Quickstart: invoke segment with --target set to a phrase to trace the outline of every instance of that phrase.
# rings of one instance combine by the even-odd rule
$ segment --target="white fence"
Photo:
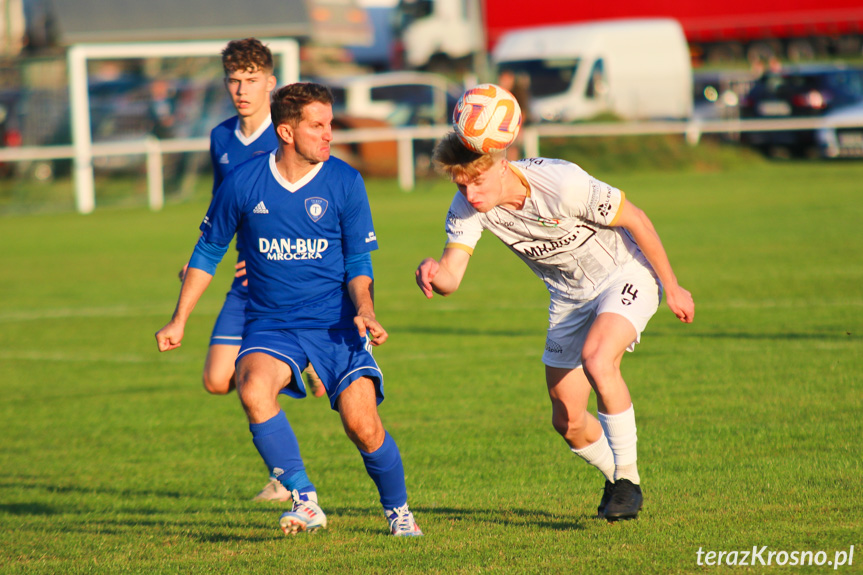
[[[90,44],[72,45],[67,54],[69,77],[69,88],[76,199],[76,207],[80,213],[90,213],[95,207],[94,177],[92,163],[93,155],[98,156],[91,139],[91,129],[87,66],[88,60],[135,58],[157,58],[219,55],[223,47],[222,42],[205,42]],[[148,158],[148,175],[151,206],[158,210],[162,205],[162,175],[161,165],[151,165],[155,161],[161,162],[160,142],[146,139],[122,148],[126,151],[122,154],[114,154],[112,150],[120,147],[110,143],[110,155],[122,155],[146,153]],[[299,44],[294,40],[264,40],[273,53],[281,56],[280,76],[284,83],[295,82],[299,77]],[[194,151],[181,149],[172,151]],[[160,157],[154,160],[154,154]]]
[[[812,130],[823,128],[863,127],[863,118],[813,118],[809,119],[731,120],[672,122],[595,123],[577,124],[545,124],[526,126],[522,131],[526,157],[541,156],[540,141],[546,137],[571,137],[682,134],[691,145],[696,145],[703,134],[718,133],[736,134],[751,131]],[[149,207],[157,211],[164,206],[162,159],[164,154],[208,151],[209,143],[207,138],[159,140],[152,136],[141,140],[92,144],[91,157],[142,155],[146,156]],[[415,185],[413,140],[439,139],[452,128],[447,125],[390,129],[376,128],[336,131],[334,135],[334,143],[341,144],[396,140],[398,153],[398,182],[403,191],[412,191]],[[24,147],[0,149],[0,162],[66,159],[75,159],[76,153],[75,146]],[[76,180],[76,206],[81,213],[88,213],[96,206],[92,188],[78,185]]]

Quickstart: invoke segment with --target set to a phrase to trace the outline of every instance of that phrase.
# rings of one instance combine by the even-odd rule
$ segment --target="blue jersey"
[[[236,166],[257,155],[267,153],[278,147],[278,140],[269,117],[262,124],[249,138],[244,137],[239,130],[240,125],[238,115],[226,120],[213,129],[210,134],[210,153],[214,176],[213,186],[212,190],[214,194],[230,171]]]
[[[296,328],[352,329],[356,310],[348,294],[345,276],[345,256],[368,253],[378,248],[367,195],[361,175],[346,163],[334,157],[317,165],[309,174],[294,184],[289,183],[277,172],[274,153],[249,160],[231,172],[217,191],[201,227],[204,241],[227,247],[234,235],[245,245],[249,293],[244,334],[265,330]]]
[[[278,139],[269,116],[255,132],[247,139],[240,131],[240,124],[238,115],[226,120],[213,129],[210,134],[210,153],[213,170],[213,186],[212,190],[214,194],[226,177],[235,167],[257,155],[267,154],[278,147]],[[233,279],[231,290],[244,297],[246,293],[245,276]],[[245,260],[245,246],[238,240],[236,247],[238,254],[237,261]]]

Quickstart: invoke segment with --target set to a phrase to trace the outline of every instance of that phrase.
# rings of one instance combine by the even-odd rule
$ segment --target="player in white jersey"
[[[650,318],[657,310],[664,291],[668,307],[685,324],[694,318],[693,296],[679,285],[659,237],[648,217],[625,197],[623,192],[590,176],[577,165],[561,160],[537,158],[508,163],[504,151],[481,155],[466,149],[452,132],[434,150],[434,161],[458,187],[445,222],[448,242],[440,259],[426,258],[416,270],[416,282],[428,299],[435,293],[445,296],[457,291],[483,229],[495,234],[544,281],[550,293],[549,324],[545,350],[546,382],[553,408],[552,424],[574,452],[601,471],[606,479],[598,514],[610,521],[637,517],[643,500],[637,463],[635,418],[630,395],[619,368],[624,352],[633,350]],[[598,418],[587,412],[587,403],[592,388],[597,394]]]

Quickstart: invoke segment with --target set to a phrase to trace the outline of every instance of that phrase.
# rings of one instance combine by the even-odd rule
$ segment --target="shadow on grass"
[[[0,514],[4,514],[20,516],[47,516],[59,513],[58,510],[51,506],[40,503],[13,503],[9,504],[0,504]]]
[[[576,517],[536,510],[495,508],[496,509],[410,506],[421,526],[427,521],[451,522],[464,520],[476,523],[489,523],[505,526],[521,526],[547,529],[559,531],[585,530],[584,520],[592,520],[592,517],[581,515]],[[325,511],[329,517],[351,517],[358,518],[371,517],[376,518],[381,515],[377,507],[327,507]],[[354,531],[360,532],[365,530],[358,527]]]
[[[831,340],[836,341],[847,341],[854,338],[854,334],[842,330],[831,332],[814,332],[810,333],[794,332],[761,333],[747,332],[703,332],[689,331],[683,332],[676,329],[667,329],[660,327],[650,330],[650,337],[672,336],[682,338],[692,338],[726,340],[756,341],[760,340],[767,341],[804,341],[808,340],[819,341]]]
[[[421,327],[417,326],[405,327],[397,327],[387,327],[387,331],[394,334],[432,335],[451,336],[483,336],[494,337],[535,336],[544,333],[544,330],[526,329],[502,329],[498,330],[490,329],[482,329],[458,327]]]
[[[13,489],[50,494],[71,495],[76,499],[71,504],[53,505],[37,501],[0,504],[0,515],[44,517],[57,515],[86,517],[84,520],[68,520],[75,526],[67,528],[80,533],[124,535],[131,531],[151,531],[185,537],[204,543],[253,542],[266,541],[281,536],[277,526],[278,516],[288,508],[287,504],[260,503],[237,501],[226,506],[222,497],[155,489],[115,488],[105,486],[53,485],[43,478],[22,477],[0,481],[0,489]],[[585,522],[594,518],[583,515],[568,515],[533,509],[495,508],[470,508],[417,506],[413,508],[420,522],[439,523],[465,522],[517,528],[523,527],[559,531],[585,530]],[[369,534],[369,521],[380,522],[380,535],[390,535],[378,506],[329,506],[324,510],[331,519],[348,519],[338,530],[358,534]],[[114,498],[118,503],[110,510],[98,511],[87,505],[81,505],[81,495]],[[173,500],[185,499],[194,504],[194,509],[179,510],[172,504],[159,505],[152,497],[161,497]],[[272,534],[260,529],[273,526]]]
[[[582,520],[588,518],[584,516],[575,517],[555,514],[545,511],[522,509],[491,509],[469,508],[431,507],[420,507],[415,508],[416,515],[428,515],[435,516],[439,519],[448,521],[466,519],[477,522],[486,522],[500,525],[527,526],[561,531],[578,530],[585,530]]]
[[[689,336],[710,339],[764,340],[770,341],[795,340],[805,340],[822,341],[826,340],[843,341],[851,339],[851,334],[844,332],[824,333],[825,332],[812,333],[740,333],[727,333],[723,332],[709,333],[700,333],[688,334]]]
[[[190,496],[190,493],[174,491],[153,489],[119,488],[104,485],[96,486],[83,486],[71,484],[63,485],[57,485],[50,482],[41,477],[19,477],[15,478],[0,480],[0,489],[35,490],[45,493],[59,494],[112,495],[122,500],[139,497],[162,497],[176,499]],[[201,495],[196,495],[195,499],[201,499]],[[210,500],[216,496],[209,496]]]
[[[24,404],[30,403],[35,404],[41,404],[49,402],[64,401],[71,399],[137,395],[142,395],[151,398],[161,395],[166,396],[175,395],[178,390],[164,385],[149,385],[124,388],[113,388],[103,387],[98,389],[90,388],[80,391],[72,391],[64,389],[53,388],[50,393],[40,393],[36,395],[27,395],[3,399],[6,401]]]

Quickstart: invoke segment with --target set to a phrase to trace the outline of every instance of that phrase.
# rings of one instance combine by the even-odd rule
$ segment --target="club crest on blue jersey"
[[[305,200],[305,209],[310,218],[315,222],[319,221],[323,216],[328,208],[328,204],[327,200],[321,198],[313,197]]]

